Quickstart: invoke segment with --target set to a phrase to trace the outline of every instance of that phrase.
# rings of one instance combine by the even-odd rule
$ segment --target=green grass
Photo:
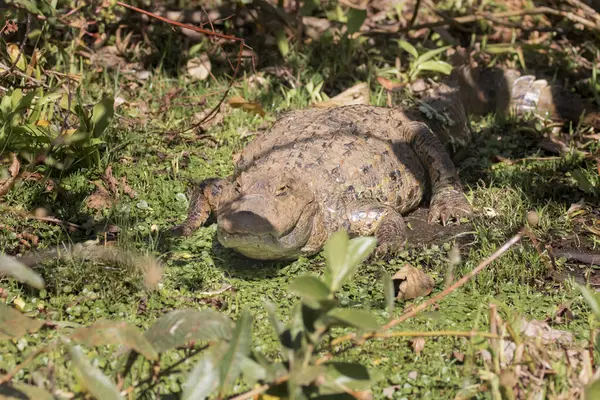
[[[248,140],[239,134],[260,128],[264,120],[241,110],[227,110],[223,124],[211,127],[207,133],[215,140],[199,140],[193,131],[171,136],[167,132],[185,127],[199,107],[177,106],[161,109],[161,101],[171,89],[184,88],[180,96],[208,97],[208,107],[219,99],[211,93],[224,89],[225,81],[191,85],[159,67],[151,81],[134,90],[127,90],[122,76],[107,74],[86,76],[85,95],[90,102],[97,99],[97,92],[113,91],[128,101],[115,112],[134,121],[142,121],[142,103],[148,107],[147,122],[129,124],[121,118],[112,123],[102,167],[112,165],[115,178],[124,177],[137,194],[133,200],[122,193],[114,207],[98,212],[87,208],[84,200],[96,190],[92,182],[100,177],[103,169],[82,171],[56,180],[64,191],[45,191],[45,182],[22,181],[5,199],[0,225],[11,228],[0,230],[0,251],[12,255],[21,248],[19,237],[24,232],[37,235],[40,249],[104,237],[91,228],[111,224],[119,226],[117,245],[151,254],[165,264],[164,279],[155,291],[145,290],[138,270],[79,260],[45,262],[35,268],[46,279],[47,289],[38,293],[9,280],[0,280],[3,299],[7,304],[25,303],[23,310],[32,316],[87,325],[101,318],[124,320],[146,329],[156,318],[173,309],[214,307],[236,319],[244,307],[255,315],[254,345],[271,357],[277,357],[277,341],[269,323],[264,305],[266,300],[276,304],[279,314],[284,321],[297,298],[287,291],[288,283],[303,273],[322,275],[323,256],[289,262],[267,263],[247,260],[223,248],[216,242],[214,225],[204,227],[191,237],[174,241],[165,239],[165,232],[185,217],[187,181],[227,175],[233,171],[232,155],[240,150]],[[569,172],[578,169],[598,183],[594,163],[569,155],[556,160],[526,162],[513,165],[490,162],[490,157],[497,155],[515,159],[538,153],[535,139],[516,131],[517,121],[496,122],[480,121],[476,139],[459,166],[477,215],[472,219],[474,235],[461,249],[462,261],[454,270],[455,277],[463,276],[524,225],[527,212],[535,209],[541,217],[535,233],[544,243],[576,235],[591,248],[598,247],[599,238],[581,229],[581,223],[567,217],[567,209],[581,198],[598,199],[582,190]],[[436,310],[424,313],[400,325],[397,329],[409,331],[456,330],[488,330],[488,303],[496,302],[505,320],[521,314],[539,321],[553,316],[560,305],[567,304],[576,319],[555,328],[573,331],[578,339],[588,339],[590,324],[587,307],[571,278],[557,282],[529,241],[524,240],[466,285],[441,302]],[[341,354],[340,360],[360,361],[377,370],[383,377],[373,390],[376,398],[381,398],[384,387],[400,385],[393,398],[453,398],[458,391],[479,381],[476,373],[482,362],[470,357],[483,344],[471,339],[444,337],[427,339],[423,351],[416,355],[406,338],[375,340]],[[435,293],[443,289],[448,266],[449,245],[410,248],[390,261],[368,262],[341,292],[341,304],[347,307],[370,307],[383,322],[388,317],[380,278],[383,269],[392,274],[406,263],[423,268],[436,281]],[[245,86],[233,90],[247,99],[261,101],[270,122],[283,110],[308,106],[310,98],[302,86],[294,90],[273,80],[269,91],[252,90]],[[328,90],[345,87],[363,77],[347,70],[351,61],[298,57],[293,62],[302,65],[301,83],[326,79]],[[172,370],[167,369],[190,354],[189,349],[166,353],[160,360],[161,370],[169,371],[155,385],[141,384],[140,398],[179,392],[182,381],[197,359],[193,356]],[[16,342],[0,341],[0,373],[10,371],[33,350],[50,342],[69,327],[42,330]],[[64,352],[55,349],[15,375],[17,380],[28,381],[35,370],[51,372],[58,387],[77,393],[82,389],[69,371]],[[57,218],[87,227],[70,233],[65,227],[24,219],[22,212],[44,206]],[[101,347],[86,352],[96,365],[110,372],[116,367],[115,348]],[[138,359],[124,385],[128,386],[150,378],[150,364]],[[545,378],[559,389],[566,378],[560,374]],[[467,354],[467,362],[459,364],[452,355],[456,351]],[[385,104],[385,96],[374,90],[372,103]],[[399,316],[409,304],[398,303],[394,316]],[[491,398],[489,392],[481,392],[475,398]],[[231,288],[216,294],[207,294],[227,286]],[[353,59],[366,57],[362,52]],[[416,370],[416,379],[408,378]]]

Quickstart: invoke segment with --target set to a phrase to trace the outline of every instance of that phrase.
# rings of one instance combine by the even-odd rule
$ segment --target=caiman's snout
[[[253,212],[247,211],[237,211],[239,212],[234,212],[222,217],[220,223],[222,229],[229,234],[276,234],[274,227],[263,217]]]
[[[274,217],[276,211],[267,206],[267,202],[262,195],[246,195],[236,200],[224,210],[219,219],[219,226],[225,233],[232,234],[245,234],[260,235],[269,234],[278,237],[279,235],[278,229],[268,220],[268,216]]]

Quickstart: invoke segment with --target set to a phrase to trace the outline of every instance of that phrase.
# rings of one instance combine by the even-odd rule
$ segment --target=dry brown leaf
[[[126,194],[131,198],[133,199],[136,195],[136,193],[128,184],[126,179],[126,175],[121,178],[121,186],[125,194]]]
[[[368,85],[365,83],[359,83],[336,96],[326,101],[314,104],[314,106],[318,108],[330,108],[348,105],[368,105],[370,102],[370,91]]]
[[[109,165],[106,169],[102,179],[108,187],[109,191],[114,195],[118,195],[118,192],[117,188],[118,182],[114,177],[112,171],[112,166]]]
[[[393,92],[399,92],[404,88],[404,84],[402,83],[393,81],[383,77],[378,76],[377,79],[378,83],[388,91]]]
[[[521,333],[526,336],[538,339],[544,342],[553,343],[557,342],[566,343],[572,343],[574,339],[572,333],[567,331],[554,329],[549,326],[547,322],[536,320],[527,321],[524,317],[521,322]]]
[[[20,163],[15,153],[11,153],[11,158],[12,160],[11,165],[8,170],[9,174],[9,177],[5,179],[0,179],[0,197],[6,195],[10,190],[14,184],[19,174],[20,168]]]
[[[424,349],[425,345],[425,339],[423,338],[415,338],[415,339],[411,341],[411,346],[413,350],[416,354],[420,354],[420,352]]]
[[[403,387],[400,385],[393,385],[383,389],[382,393],[385,397],[389,399],[393,399],[394,395],[394,394],[396,391],[401,389]]]
[[[94,182],[97,188],[88,198],[86,204],[89,208],[94,209],[99,211],[112,206],[114,202],[114,200],[110,193],[100,184],[98,182]]]
[[[254,74],[248,78],[246,82],[249,88],[253,90],[262,90],[269,91],[270,89],[270,84],[268,80],[262,76],[265,74],[258,72],[260,73]]]
[[[193,78],[201,81],[206,79],[210,75],[211,69],[211,63],[207,53],[203,53],[199,56],[191,59],[187,62],[186,66],[188,74]]]
[[[251,102],[249,102],[240,96],[234,96],[229,99],[228,104],[233,108],[240,108],[245,111],[254,113],[264,117],[265,113],[260,104]]]
[[[464,353],[461,352],[457,350],[454,350],[452,354],[455,359],[459,362],[461,363],[464,362],[465,357]]]
[[[396,292],[396,298],[399,300],[407,300],[428,295],[432,290],[434,286],[434,283],[431,277],[430,277],[422,271],[407,264],[397,272],[392,278]]]

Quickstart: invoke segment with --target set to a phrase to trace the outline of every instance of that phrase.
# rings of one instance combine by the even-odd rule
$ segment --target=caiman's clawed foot
[[[375,233],[378,243],[374,253],[375,257],[380,257],[386,255],[392,255],[403,249],[406,242],[406,229],[404,221],[401,215],[395,212],[390,212],[383,220],[377,229]]]
[[[472,208],[462,192],[455,189],[450,189],[448,190],[444,190],[435,194],[432,200],[428,218],[428,222],[431,223],[441,220],[442,225],[446,225],[449,220],[453,218],[458,222],[460,218],[472,215]]]

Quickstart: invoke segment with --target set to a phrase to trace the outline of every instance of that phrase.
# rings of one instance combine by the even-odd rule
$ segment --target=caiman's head
[[[253,173],[255,174],[244,174],[230,187],[220,203],[217,218],[217,238],[224,247],[230,248],[250,258],[262,260],[292,259],[305,254],[307,245],[319,220],[318,205],[313,192],[308,186],[289,176],[279,177],[272,175]]]

